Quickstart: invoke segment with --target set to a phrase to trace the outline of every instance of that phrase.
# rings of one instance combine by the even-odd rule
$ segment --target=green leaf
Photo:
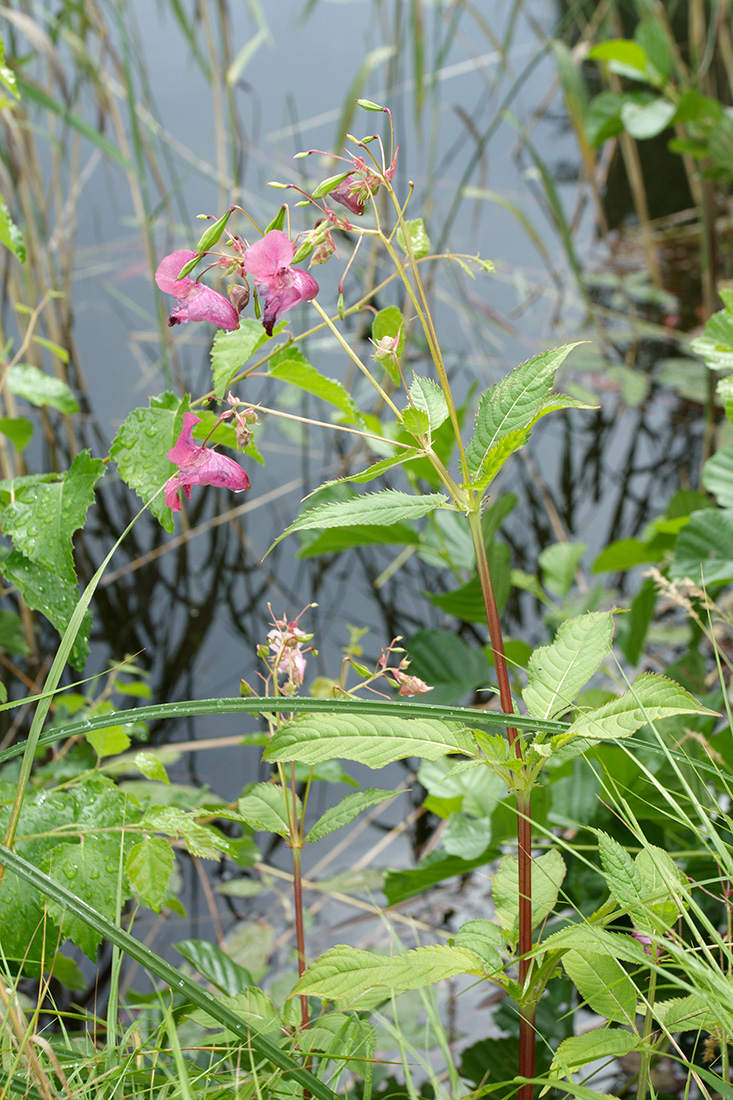
[[[482,960],[472,951],[445,945],[438,945],[415,949],[390,957],[340,944],[327,951],[311,964],[292,990],[290,996],[307,995],[340,1003],[355,1003],[366,994],[379,990],[387,997],[390,991],[400,992],[412,989],[420,989],[430,984],[466,973],[483,976]]]
[[[397,306],[389,306],[377,312],[372,324],[372,339],[377,346],[386,337],[393,340],[399,336],[394,355],[388,355],[380,361],[397,385],[401,384],[398,366],[403,358],[405,339],[405,322],[402,314]]]
[[[24,635],[21,619],[16,613],[8,610],[0,610],[0,650],[10,655],[27,655],[30,651]]]
[[[323,376],[303,355],[297,347],[286,347],[283,351],[274,356],[269,365],[269,375],[294,385],[338,408],[350,423],[364,425],[363,417],[346,388],[338,381]]]
[[[465,452],[472,477],[479,478],[484,475],[492,450],[507,438],[510,442],[510,453],[522,446],[536,420],[543,415],[548,401],[556,370],[576,344],[570,345],[544,352],[523,363],[484,394],[478,408],[473,436]]]
[[[372,789],[364,789],[350,794],[344,797],[339,804],[326,810],[315,825],[310,830],[305,838],[308,843],[315,843],[338,829],[350,824],[363,810],[394,797],[395,792]]]
[[[606,61],[610,63],[612,71],[634,79],[645,79],[647,71],[647,56],[642,46],[638,43],[631,40],[618,38],[597,44],[587,54],[588,59]]]
[[[260,322],[251,318],[240,318],[240,328],[229,333],[219,329],[214,338],[211,350],[211,359],[215,396],[220,400],[225,396],[228,386],[244,365],[269,339]]]
[[[657,597],[657,588],[652,577],[646,578],[632,600],[629,611],[620,618],[616,636],[616,640],[626,659],[633,668],[640,660],[649,626],[653,620]]]
[[[24,417],[5,418],[0,418],[0,431],[11,443],[14,448],[17,452],[22,452],[27,445],[31,438],[33,433],[33,425],[31,421]]]
[[[114,755],[126,751],[131,743],[131,738],[122,726],[113,726],[103,730],[91,731],[86,735],[87,741],[91,744],[98,756],[103,757]]]
[[[535,649],[528,664],[528,683],[523,692],[523,698],[529,714],[537,717],[554,718],[564,714],[571,706],[579,693],[611,650],[613,635],[613,615],[609,612],[595,612],[564,621],[560,626],[552,645]]]
[[[555,906],[561,884],[567,871],[561,855],[556,849],[552,849],[532,861],[531,890],[531,916],[533,929],[542,923]],[[516,943],[519,931],[519,884],[517,859],[513,856],[505,856],[500,862],[492,880],[492,887],[497,919],[510,941]]]
[[[80,843],[64,843],[56,845],[49,854],[46,861],[49,876],[66,887],[70,886],[77,895],[110,920],[116,919],[117,901],[117,883],[120,853],[120,838],[113,836],[98,837],[87,834]],[[84,921],[51,899],[47,903],[51,919],[61,927],[62,934],[70,939],[94,962],[103,936]],[[123,899],[128,892],[123,888]]]
[[[168,895],[170,879],[175,867],[175,855],[169,843],[161,837],[146,837],[131,848],[126,861],[126,870],[132,889],[141,902],[158,914]]]
[[[675,548],[675,555],[669,567],[669,577],[673,580],[681,580],[688,576],[697,585],[732,581],[733,577],[733,508],[717,510],[705,509],[692,513],[689,522],[679,534]]]
[[[552,544],[541,551],[538,558],[538,562],[542,570],[544,584],[548,591],[554,595],[563,598],[567,595],[574,582],[576,571],[587,548],[587,543],[569,543],[565,542]]]
[[[718,713],[703,706],[678,684],[670,679],[650,673],[643,673],[634,680],[628,692],[591,712],[579,715],[568,727],[568,733],[559,735],[558,739],[561,743],[576,737],[598,740],[605,740],[628,737],[649,722],[681,714],[690,714],[714,716]]]
[[[578,1036],[572,1036],[562,1042],[556,1052],[549,1073],[551,1080],[560,1074],[567,1075],[590,1062],[616,1059],[640,1048],[642,1044],[641,1038],[633,1032],[617,1028],[595,1028]]]
[[[647,966],[650,958],[645,952],[643,946],[629,934],[613,933],[597,925],[585,923],[569,925],[544,939],[538,951],[576,950],[591,953],[599,953],[638,965]]]
[[[35,406],[42,407],[49,406],[65,414],[71,414],[79,412],[79,406],[69,386],[62,381],[29,364],[17,364],[8,371],[7,384],[9,391],[28,401]]]
[[[676,104],[659,97],[653,97],[648,103],[640,104],[628,101],[623,104],[621,111],[621,120],[626,131],[637,140],[646,140],[655,137],[661,133],[669,126],[676,111]]]
[[[635,867],[640,877],[645,899],[645,906],[643,916],[634,916],[634,922],[638,927],[651,930],[660,936],[672,927],[678,919],[685,900],[685,890],[686,880],[668,853],[657,846],[648,845],[636,856]]]
[[[415,259],[420,259],[429,255],[431,248],[430,241],[422,218],[404,220],[407,233],[407,239]],[[397,229],[397,240],[401,249],[408,255],[405,237],[401,227]]]
[[[733,509],[733,445],[728,445],[715,453],[705,464],[702,475],[702,483],[705,489],[714,495],[721,508]]]
[[[457,856],[448,855],[442,850],[433,851],[414,868],[400,871],[388,870],[383,889],[389,905],[394,905],[416,895],[423,893],[432,887],[454,877],[463,875],[494,860],[498,854],[498,850],[495,846],[486,849],[479,857],[472,859],[464,859]]]
[[[183,838],[191,854],[203,858],[219,860],[222,852],[228,852],[230,847],[229,840],[217,830],[209,826],[198,824],[190,813],[173,806],[153,806],[146,811],[142,824],[146,830],[160,832],[166,835]]]
[[[402,413],[402,423],[405,431],[414,437],[417,438],[427,435],[430,425],[428,414],[424,410],[407,407]]]
[[[25,260],[26,252],[23,234],[12,218],[9,210],[1,194],[0,196],[0,243],[10,250],[22,264]]]
[[[590,1010],[612,1021],[633,1026],[636,1011],[637,993],[635,985],[617,959],[610,955],[572,950],[563,955],[563,966]]]
[[[364,483],[373,480],[393,468],[406,463],[415,458],[421,457],[425,454],[424,450],[418,447],[402,448],[391,457],[380,460],[362,471],[324,482],[317,491],[348,482]]]
[[[172,946],[209,982],[228,995],[235,996],[252,985],[252,978],[248,970],[236,963],[218,946],[205,940],[190,939],[177,942]]]
[[[104,462],[91,458],[87,450],[77,455],[68,471],[59,480],[48,483],[21,486],[16,493],[15,499],[2,510],[4,532],[12,539],[15,549],[33,561],[45,567],[70,584],[76,580],[72,552],[72,534],[83,525],[87,511],[94,499],[94,486],[104,472]]]
[[[726,309],[717,312],[706,322],[703,335],[693,339],[690,344],[691,350],[697,355],[704,359],[708,367],[715,370],[726,369],[733,369],[733,309]]]
[[[637,25],[634,31],[634,39],[642,48],[647,59],[646,72],[655,76],[654,84],[661,85],[671,76],[673,65],[673,57],[668,35],[662,20],[654,17],[642,19]]]
[[[463,924],[453,940],[456,947],[467,949],[478,955],[486,965],[487,972],[494,972],[502,969],[504,965],[499,951],[504,948],[504,937],[499,926],[487,920],[475,919]]]
[[[110,449],[110,455],[117,465],[121,477],[146,503],[158,492],[149,509],[167,532],[174,532],[174,524],[172,514],[159,490],[175,471],[175,467],[166,456],[180,433],[183,412],[188,408],[188,398],[181,402],[173,393],[167,392],[151,399],[149,409],[139,408],[132,411],[117,431]]]
[[[415,407],[427,413],[430,431],[436,431],[449,416],[449,410],[442,390],[439,385],[430,379],[413,375],[413,382],[410,388],[410,396]]]
[[[148,779],[170,785],[170,781],[164,766],[158,757],[152,753],[141,751],[135,754],[133,762],[138,771]]]
[[[264,753],[265,758],[271,761],[299,760],[311,765],[333,757],[356,761],[376,770],[396,760],[413,756],[434,760],[453,752],[475,757],[476,751],[470,732],[460,725],[430,719],[410,719],[387,717],[375,720],[359,715],[322,714],[305,716],[286,722],[272,737]],[[401,704],[395,704],[396,711]]]
[[[293,531],[378,524],[390,525],[423,517],[437,508],[447,505],[448,501],[445,495],[437,493],[414,496],[394,490],[385,490],[377,493],[355,496],[345,501],[335,501],[319,505],[304,512],[276,540],[275,545]]]
[[[79,599],[79,592],[75,583],[68,582],[41,565],[32,561],[14,550],[1,562],[0,569],[6,580],[15,585],[27,606],[45,616],[62,636],[69,624]],[[81,627],[76,637],[69,656],[69,662],[74,669],[83,669],[89,654],[88,640],[92,621],[91,611],[86,611]]]
[[[420,539],[414,528],[403,523],[397,523],[386,526],[377,524],[368,526],[362,525],[334,528],[323,532],[308,540],[298,551],[298,557],[303,559],[325,554],[333,554],[356,546],[373,545],[419,545]]]
[[[453,631],[439,630],[423,630],[412,636],[407,643],[408,654],[411,661],[410,672],[435,688],[431,696],[432,701],[446,703],[456,702],[479,686],[487,686],[491,681],[491,669],[483,650],[470,646]]]
[[[605,141],[623,132],[624,127],[621,118],[621,109],[626,97],[621,93],[607,91],[600,93],[591,100],[585,120],[588,140],[593,148],[598,148]]]
[[[597,573],[611,571],[624,571],[637,565],[660,561],[664,555],[664,548],[657,545],[647,543],[635,538],[630,538],[612,541],[598,556],[593,563],[592,572]]]
[[[237,817],[255,829],[269,831],[285,837],[290,835],[288,807],[288,793],[278,784],[260,783],[239,799]],[[296,795],[296,812],[299,820],[302,812],[300,800]]]
[[[656,1019],[667,1031],[672,1032],[692,1030],[702,1032],[710,1032],[724,1024],[719,1015],[713,1011],[714,1001],[694,994],[687,996],[654,1002],[653,1012]]]
[[[425,593],[434,605],[466,622],[486,622],[486,613],[480,581],[477,573],[461,587],[450,592],[441,594]],[[508,545],[494,542],[486,550],[493,582],[494,594],[498,610],[502,611],[508,599],[511,587],[510,552]]]

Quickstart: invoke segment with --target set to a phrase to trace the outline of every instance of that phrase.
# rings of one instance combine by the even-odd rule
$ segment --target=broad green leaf
[[[634,667],[639,663],[649,627],[653,619],[657,600],[657,591],[654,579],[650,577],[645,579],[631,602],[630,610],[620,617],[616,637],[616,642],[630,665]]]
[[[626,39],[617,38],[600,43],[594,46],[587,55],[588,59],[605,61],[611,63],[612,70],[633,79],[644,78],[647,72],[648,59],[644,49],[639,43]]]
[[[591,1062],[602,1060],[613,1060],[623,1056],[634,1050],[641,1049],[642,1038],[633,1032],[618,1028],[595,1028],[578,1036],[572,1036],[561,1043],[556,1052],[549,1073],[551,1080],[560,1074],[566,1075]]]
[[[702,483],[705,489],[714,495],[721,508],[733,509],[733,445],[728,445],[715,453],[705,464],[702,474]]]
[[[693,512],[688,523],[679,534],[675,548],[675,555],[669,567],[669,578],[675,580],[681,580],[688,576],[696,585],[733,581],[733,508],[719,510],[707,509]]]
[[[420,518],[448,503],[447,497],[439,493],[414,496],[394,490],[385,490],[381,492],[353,497],[345,501],[335,501],[319,505],[304,512],[277,539],[276,544],[293,531],[377,524],[390,525]]]
[[[413,375],[413,382],[410,388],[410,395],[414,406],[427,414],[430,430],[435,432],[449,416],[449,410],[442,390],[439,385],[430,379],[420,377]]]
[[[175,855],[169,843],[161,837],[146,837],[131,848],[126,861],[126,870],[132,889],[141,902],[158,914],[168,895],[170,879],[175,867]]]
[[[495,846],[486,849],[479,857],[470,860],[448,855],[442,850],[433,851],[414,868],[408,870],[388,871],[383,888],[389,905],[393,905],[424,892],[433,886],[487,864],[495,859],[499,853]]]
[[[491,817],[477,818],[471,817],[462,812],[452,812],[449,817],[441,838],[444,850],[449,854],[468,859],[479,857],[486,849],[491,840]],[[429,802],[432,809],[433,799]]]
[[[152,832],[160,832],[166,835],[183,838],[191,854],[197,857],[218,860],[222,853],[230,850],[230,844],[227,838],[217,830],[209,826],[198,824],[190,813],[173,806],[153,806],[147,810],[142,822],[144,828]]]
[[[159,757],[151,752],[140,751],[134,754],[133,762],[138,771],[148,779],[170,785],[170,781],[164,766]]]
[[[365,809],[394,797],[395,792],[372,789],[365,789],[346,795],[339,804],[326,810],[315,825],[310,830],[305,838],[308,843],[315,843],[336,830],[349,824]]]
[[[74,583],[75,575],[72,551],[72,534],[84,524],[87,511],[94,499],[94,487],[104,472],[104,463],[98,459],[92,459],[88,451],[83,451],[76,456],[69,470],[58,481],[21,487],[16,494],[14,500],[2,510],[3,532],[10,537],[17,551],[46,568],[70,584]]]
[[[285,837],[290,836],[288,793],[278,784],[260,783],[239,799],[237,816],[253,828],[272,832]],[[302,811],[300,800],[296,795],[296,812],[299,820]]]
[[[68,626],[79,599],[79,592],[75,583],[68,582],[41,565],[32,561],[14,550],[0,564],[0,571],[7,581],[16,586],[27,607],[42,613],[62,636]],[[74,669],[83,669],[89,654],[88,641],[92,619],[91,612],[87,611],[70,653],[69,662]]]
[[[22,452],[27,445],[31,438],[33,433],[33,425],[31,421],[24,417],[19,417],[7,418],[0,418],[0,431],[11,443],[14,449],[18,452]]]
[[[217,1003],[225,1007],[245,1022],[258,1036],[270,1033],[275,1037],[282,1027],[282,1021],[279,1013],[265,992],[254,985],[249,985],[235,995],[227,995],[216,998]],[[220,1028],[221,1024],[214,1014],[202,1008],[190,1013],[190,1018],[195,1024],[208,1028]]]
[[[591,712],[579,715],[568,727],[568,733],[560,735],[557,739],[561,743],[576,737],[598,740],[604,740],[628,737],[649,722],[681,714],[693,714],[714,716],[718,713],[703,706],[678,684],[670,679],[650,673],[643,673],[635,679],[628,692]]]
[[[569,925],[544,939],[540,951],[572,950],[609,955],[617,959],[644,966],[648,965],[649,959],[642,945],[629,934],[614,933],[595,925],[586,923]]]
[[[450,592],[437,595],[429,592],[425,593],[433,604],[448,613],[468,622],[486,622],[486,610],[479,578],[476,574],[461,587]],[[494,594],[498,610],[502,611],[508,599],[511,587],[510,558],[510,548],[504,543],[493,542],[487,548],[487,555],[493,582]]]
[[[661,97],[654,97],[644,104],[638,104],[628,101],[623,104],[621,111],[621,119],[626,131],[637,140],[648,140],[660,134],[669,126],[676,111],[676,104]]]
[[[593,148],[598,148],[606,140],[623,132],[623,124],[621,120],[621,109],[626,97],[621,93],[608,91],[599,93],[591,101],[585,119],[588,141]]]
[[[461,926],[454,939],[454,946],[472,951],[482,959],[488,972],[498,971],[503,968],[503,961],[499,953],[504,947],[504,937],[499,926],[487,920],[477,919],[466,922]]]
[[[230,332],[216,331],[211,350],[211,359],[215,396],[220,400],[225,396],[228,386],[252,355],[270,340],[263,328],[261,322],[251,318],[240,318],[240,328]]]
[[[168,532],[174,532],[173,516],[160,490],[169,477],[175,472],[175,466],[167,457],[167,453],[173,446],[180,431],[183,412],[187,410],[188,400],[181,401],[172,393],[168,392],[151,399],[149,409],[137,408],[130,413],[117,432],[110,448],[110,455],[117,465],[122,480],[138,493],[145,503],[158,493],[150,505],[151,512]]]
[[[404,220],[408,241],[415,259],[420,259],[429,255],[431,248],[430,241],[422,218]],[[397,241],[402,250],[407,254],[405,235],[400,227],[397,231]]]
[[[522,364],[486,392],[481,399],[477,413],[474,434],[466,450],[466,456],[472,477],[482,477],[491,451],[506,437],[511,436],[514,443],[513,449],[518,449],[549,398],[556,370],[576,344],[571,344],[539,354]]]
[[[599,855],[609,889],[619,906],[633,915],[632,919],[643,913],[646,896],[646,887],[640,870],[624,847],[613,837],[601,830],[597,830]]]
[[[410,719],[387,717],[375,720],[361,715],[310,714],[285,723],[272,737],[264,753],[265,758],[271,761],[299,760],[310,765],[334,757],[356,761],[376,770],[396,760],[414,756],[434,760],[450,753],[459,753],[475,757],[476,751],[470,732],[461,726],[432,719]]]
[[[647,73],[656,75],[655,84],[662,84],[670,77],[673,65],[673,57],[667,30],[662,20],[655,17],[641,19],[634,31],[634,38],[644,51],[647,61]]]
[[[204,978],[226,994],[236,996],[252,984],[252,978],[248,970],[235,962],[217,945],[205,940],[189,939],[177,942],[173,946]]]
[[[541,551],[538,558],[538,562],[542,571],[544,584],[548,591],[554,595],[563,598],[567,595],[574,582],[576,571],[587,548],[587,543],[553,543]]]
[[[323,376],[305,357],[296,347],[286,347],[283,351],[274,356],[269,365],[269,375],[294,385],[329,403],[339,409],[350,423],[363,425],[363,418],[350,394],[340,382]]]
[[[663,557],[665,552],[663,547],[634,538],[628,538],[611,542],[595,559],[592,566],[592,572],[597,573],[611,571],[624,571],[637,565],[660,561]]]
[[[307,541],[298,551],[298,558],[308,558],[320,555],[337,553],[356,546],[373,545],[419,545],[419,536],[412,526],[401,522],[389,525],[357,525],[346,527],[339,527],[324,531]]]
[[[131,738],[122,726],[115,726],[100,730],[89,731],[86,736],[87,741],[91,744],[97,754],[102,758],[124,752],[128,749],[131,743]]]
[[[428,434],[430,424],[428,414],[421,409],[408,407],[402,411],[402,423],[404,430],[415,438],[419,438]]]
[[[358,1003],[359,998],[374,991],[382,991],[387,996],[392,989],[396,992],[423,988],[430,984],[466,973],[483,976],[484,972],[482,960],[473,951],[445,945],[438,945],[415,949],[395,956],[381,955],[344,945],[339,945],[327,951],[311,964],[295,986],[290,996],[307,995],[342,1003]]]
[[[609,612],[595,612],[564,621],[561,625],[551,646],[535,648],[528,666],[528,683],[523,692],[523,698],[529,714],[536,717],[555,718],[566,712],[611,650],[613,634],[613,615]]]
[[[22,264],[25,260],[26,253],[23,234],[12,218],[9,210],[1,194],[0,196],[0,243],[10,250]]]
[[[567,871],[561,855],[556,849],[552,849],[532,861],[531,890],[532,894],[531,905],[532,929],[542,923],[555,906],[561,884]],[[513,856],[505,856],[500,862],[492,880],[492,887],[497,919],[511,943],[516,943],[519,931],[519,884],[517,859]]]
[[[402,314],[397,306],[389,306],[377,312],[372,325],[372,340],[379,347],[384,345],[380,343],[388,337],[391,347],[391,342],[398,339],[393,354],[388,354],[379,360],[397,386],[401,381],[398,366],[401,362],[403,356],[405,340],[405,322]]]
[[[53,376],[47,374],[35,366],[28,364],[17,364],[8,371],[7,384],[9,391],[28,401],[35,406],[42,407],[48,406],[66,414],[72,414],[79,411],[79,406],[71,390],[67,384]]]
[[[635,985],[617,959],[610,955],[572,950],[563,955],[563,966],[590,1010],[612,1021],[632,1026],[636,1013],[637,993]]]
[[[658,1022],[669,1032],[693,1030],[703,1032],[710,1032],[723,1023],[714,1010],[714,1000],[692,994],[687,996],[654,1002],[653,1013]]]
[[[640,927],[650,928],[658,934],[662,934],[672,927],[678,919],[685,902],[685,880],[669,853],[654,845],[648,845],[636,856],[635,867],[640,876],[645,896],[645,913]]]
[[[733,369],[733,309],[726,309],[717,312],[707,321],[702,335],[693,339],[690,344],[691,350],[697,355],[704,359],[708,367],[715,370],[726,369]]]
[[[48,854],[44,868],[52,879],[73,890],[75,894],[110,920],[116,919],[117,899],[117,884],[120,855],[120,836],[87,836],[79,843],[60,843]],[[70,938],[94,963],[103,936],[84,921],[50,899],[47,903],[51,919],[60,926],[63,936]],[[123,885],[123,897],[127,897],[127,890]]]

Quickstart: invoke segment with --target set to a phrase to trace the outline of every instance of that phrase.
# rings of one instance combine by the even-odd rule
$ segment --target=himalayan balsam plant
[[[301,388],[334,408],[333,430],[351,433],[376,455],[364,469],[325,483],[321,502],[305,507],[282,535],[363,528],[417,522],[440,510],[468,525],[495,668],[500,712],[414,701],[431,687],[411,673],[394,640],[372,670],[350,656],[327,699],[301,696],[308,652],[307,616],[273,618],[259,654],[266,667],[263,692],[243,685],[241,698],[139,706],[133,720],[232,711],[266,715],[269,730],[263,758],[274,767],[273,779],[246,789],[235,807],[218,807],[212,817],[281,835],[292,850],[298,977],[281,1014],[254,985],[232,1003],[213,997],[123,932],[82,873],[70,892],[56,860],[34,863],[33,850],[13,843],[33,828],[34,802],[25,790],[37,746],[81,733],[88,738],[130,723],[130,712],[88,713],[41,736],[42,726],[66,661],[83,667],[92,596],[114,547],[78,601],[70,540],[82,523],[105,465],[82,453],[63,477],[39,484],[19,478],[2,506],[3,531],[13,544],[3,571],[28,605],[46,615],[63,636],[24,751],[18,794],[7,815],[1,859],[7,871],[0,890],[0,923],[7,928],[17,893],[31,884],[49,899],[50,935],[81,943],[82,928],[94,928],[90,954],[101,936],[144,964],[246,1045],[254,1068],[275,1065],[314,1096],[333,1100],[332,1084],[345,1066],[370,1081],[374,1033],[363,1012],[394,994],[460,975],[495,985],[515,1003],[520,1019],[517,1087],[521,1100],[532,1100],[535,1078],[535,1010],[560,966],[607,1026],[559,1045],[547,1081],[561,1081],[598,1057],[640,1051],[648,1072],[654,996],[643,1031],[635,1023],[638,993],[625,965],[654,976],[681,945],[673,930],[687,910],[685,886],[669,855],[645,843],[635,860],[609,835],[598,831],[597,843],[610,897],[594,913],[543,938],[541,931],[557,904],[566,868],[558,846],[539,851],[533,832],[532,792],[553,769],[600,744],[621,742],[649,723],[670,716],[712,714],[675,682],[649,672],[592,711],[576,701],[611,655],[614,617],[610,610],[589,613],[562,623],[551,644],[532,653],[519,705],[512,693],[483,521],[495,477],[545,414],[588,407],[553,390],[556,373],[574,344],[536,354],[480,395],[472,430],[465,435],[423,282],[425,266],[450,261],[470,274],[492,270],[480,257],[432,255],[423,219],[405,217],[412,191],[399,196],[393,186],[397,157],[390,111],[363,100],[362,107],[389,120],[390,150],[377,135],[348,139],[355,152],[340,158],[344,170],[306,190],[284,183],[313,218],[307,230],[293,238],[286,205],[263,232],[246,212],[232,206],[204,232],[195,249],[178,249],[162,259],[155,278],[161,291],[174,297],[169,324],[213,323],[212,391],[196,399],[164,392],[128,416],[113,441],[110,455],[122,479],[139,494],[166,530],[200,486],[257,493],[257,475],[216,449],[236,446],[253,462],[261,461],[253,435],[260,416],[284,413],[240,400],[235,390],[256,374]],[[515,801],[517,852],[502,857],[492,876],[493,913],[464,924],[450,942],[386,956],[342,944],[309,961],[303,916],[301,855],[304,849],[394,793],[365,789],[348,795],[305,831],[304,811],[317,767],[338,757],[374,768],[412,757],[441,766],[441,782],[473,780],[500,787]],[[203,814],[153,805],[123,826],[118,806],[106,865],[123,885],[109,894],[123,900],[131,891],[154,909],[164,904],[173,867],[169,840],[183,839],[192,852],[205,856],[227,854],[227,840]],[[380,402],[380,418],[357,405],[352,390],[321,373],[300,348],[313,331],[330,337],[373,389]],[[378,246],[390,270],[362,299],[346,305],[343,281],[357,251]],[[348,255],[334,310],[321,304],[317,281],[301,264],[339,263],[334,237]],[[407,377],[404,354],[414,325],[428,347],[429,371]],[[371,361],[363,360],[345,322],[360,314],[371,319]],[[352,490],[403,468],[411,489]],[[314,1029],[310,1006],[317,997],[333,1010],[328,1041],[323,1027]],[[314,327],[299,336],[285,331],[296,307],[314,314]],[[66,793],[58,796],[60,821],[76,822],[83,810]],[[372,302],[396,284],[407,306],[376,309]],[[630,916],[637,938],[613,928],[619,914]],[[225,294],[203,282],[203,273],[228,279]],[[233,217],[247,218],[246,239],[230,230]],[[30,516],[40,534],[26,538]]]

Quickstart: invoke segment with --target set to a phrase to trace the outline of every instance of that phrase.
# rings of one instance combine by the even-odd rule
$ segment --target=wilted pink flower
[[[396,680],[400,685],[398,695],[408,697],[428,692],[433,690],[433,686],[427,685],[423,680],[416,676],[407,674],[402,670],[402,666],[410,663],[402,661],[402,665],[396,670],[392,670]]]
[[[190,500],[192,485],[212,485],[229,488],[236,493],[251,487],[246,472],[233,460],[212,449],[194,443],[192,436],[193,425],[200,422],[200,418],[190,411],[183,415],[183,427],[176,443],[167,453],[167,457],[179,467],[178,473],[169,479],[164,490],[166,504],[174,511],[181,510],[180,491],[184,492]]]
[[[353,157],[355,171],[349,173],[343,181],[330,192],[330,197],[345,206],[354,214],[359,216],[363,215],[366,206],[373,196],[377,194],[382,181],[381,177],[369,168],[362,157]],[[384,179],[391,181],[395,173],[397,154],[396,151],[392,163],[384,172]]]
[[[276,620],[268,603],[274,626],[267,634],[267,641],[270,647],[275,674],[285,674],[294,690],[302,685],[306,666],[306,659],[303,644],[312,639],[313,635],[308,634],[298,627],[298,621],[305,610],[314,605],[308,605],[295,620],[289,621],[284,617]]]
[[[196,252],[183,249],[168,255],[162,260],[156,272],[155,279],[160,290],[174,296],[179,303],[171,310],[168,321],[169,326],[194,321],[208,321],[222,329],[229,331],[239,328],[239,316],[236,308],[225,296],[188,276],[178,281],[178,276],[185,264],[196,256]]]
[[[272,230],[245,251],[245,264],[247,272],[253,277],[258,293],[263,300],[264,307],[263,322],[266,331],[270,336],[279,316],[301,302],[310,301],[317,295],[319,288],[315,279],[307,273],[291,267],[295,251],[292,243],[282,230]]]

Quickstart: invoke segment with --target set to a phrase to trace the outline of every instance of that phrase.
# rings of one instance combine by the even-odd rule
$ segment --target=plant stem
[[[647,998],[647,1004],[643,1035],[645,1042],[642,1052],[637,1087],[637,1100],[645,1100],[649,1082],[649,1075],[651,1059],[651,1050],[649,1046],[649,1040],[653,1026],[653,1008],[655,1000],[656,984],[657,975],[655,970],[651,970]],[[653,946],[651,950],[656,950]]]
[[[519,1076],[534,1078],[535,1056],[534,1001],[528,998],[530,991],[527,986],[531,963],[529,956],[532,946],[531,889],[531,800],[529,790],[516,790],[517,809],[519,920],[519,981],[523,991],[523,1002],[529,1001],[532,1007],[525,1007],[525,1003],[520,1003]],[[514,711],[497,605],[492,584],[480,516],[477,511],[471,511],[468,516],[495,663],[502,710],[510,715]],[[507,726],[507,737],[518,759],[522,760],[522,747],[515,727]],[[532,1100],[534,1091],[533,1084],[521,1085],[517,1100]]]
[[[291,843],[293,855],[293,896],[295,916],[296,940],[299,978],[306,970],[305,942],[303,912],[302,863],[301,859],[302,849],[302,840],[298,826],[296,804],[296,788],[294,763],[291,762],[291,775],[290,790],[292,798]],[[309,1019],[308,1000],[306,995],[301,995],[301,1020],[303,1029],[309,1028]]]

